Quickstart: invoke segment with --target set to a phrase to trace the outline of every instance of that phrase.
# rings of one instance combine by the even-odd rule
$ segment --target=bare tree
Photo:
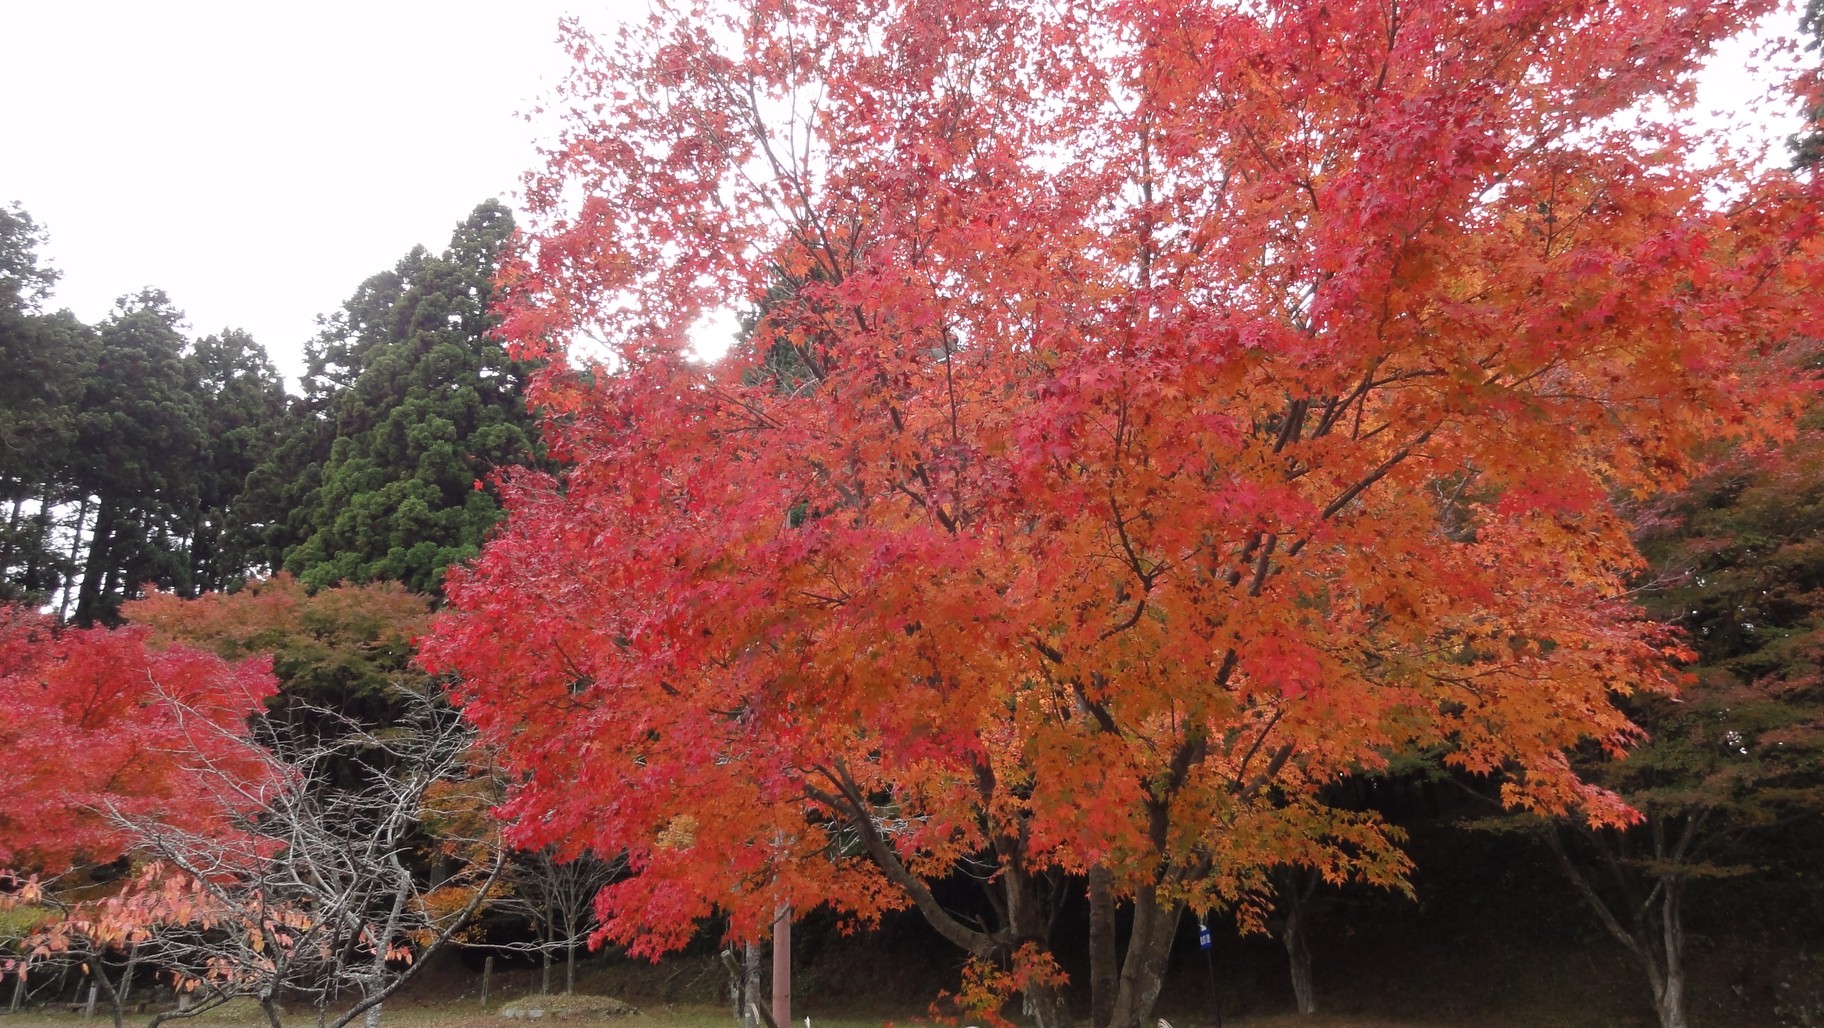
[[[502,888],[490,904],[491,911],[525,919],[535,934],[529,941],[500,944],[497,948],[538,954],[542,963],[541,994],[549,994],[553,961],[560,954],[565,963],[564,994],[574,994],[577,949],[585,943],[594,926],[593,905],[596,895],[624,869],[624,859],[607,861],[587,854],[564,860],[549,849],[537,852],[518,851],[512,855],[503,874]]]
[[[478,840],[468,851],[488,855],[433,886],[421,860],[427,791],[468,773],[471,733],[455,714],[431,695],[413,695],[402,718],[377,730],[323,710],[339,730],[302,739],[267,724],[244,738],[231,761],[204,758],[222,747],[195,747],[194,783],[223,815],[218,823],[201,827],[112,811],[140,854],[153,861],[134,887],[113,898],[108,923],[79,908],[60,927],[64,947],[134,945],[137,959],[155,963],[197,1000],[180,1010],[156,1013],[149,1024],[190,1016],[238,996],[256,998],[271,1028],[283,1028],[283,998],[306,998],[315,1008],[318,1028],[341,1028],[364,1016],[369,1028],[378,1025],[383,1003],[474,917],[500,874],[503,851],[495,839]],[[123,1005],[105,974],[96,975],[115,1007],[117,1027]],[[220,731],[204,718],[189,718],[196,731]]]

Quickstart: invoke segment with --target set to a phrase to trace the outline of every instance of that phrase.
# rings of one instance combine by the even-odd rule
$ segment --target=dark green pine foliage
[[[190,532],[186,595],[235,587],[251,573],[273,569],[278,563],[264,546],[264,525],[252,519],[259,509],[243,510],[243,497],[254,469],[267,462],[277,447],[289,404],[283,380],[264,350],[245,331],[231,330],[196,341],[189,353],[208,443],[205,461],[196,473],[195,520]]]
[[[259,487],[308,489],[293,519],[272,538],[292,537],[283,565],[314,589],[342,582],[399,581],[415,591],[436,592],[448,564],[472,557],[501,514],[493,494],[477,484],[497,467],[533,460],[536,445],[532,418],[524,406],[524,366],[510,360],[492,334],[495,322],[489,313],[493,274],[513,228],[510,211],[492,199],[475,208],[439,256],[416,247],[392,270],[367,279],[311,346],[301,422]],[[288,473],[281,468],[306,456],[316,458]]]
[[[1580,769],[1588,779],[1618,793],[1641,814],[1640,824],[1621,830],[1570,820],[1544,835],[1558,863],[1599,923],[1641,965],[1665,1028],[1684,1025],[1686,969],[1695,962],[1686,945],[1687,895],[1717,897],[1727,881],[1787,863],[1786,874],[1808,876],[1800,895],[1815,896],[1820,882],[1815,852],[1791,866],[1789,854],[1759,844],[1824,813],[1824,408],[1802,420],[1798,436],[1775,453],[1735,455],[1664,508],[1640,519],[1642,551],[1672,584],[1641,593],[1649,614],[1682,629],[1698,660],[1676,698],[1642,694],[1627,698],[1628,713],[1649,735],[1622,761],[1592,761]]]
[[[1805,127],[1792,138],[1795,166],[1802,169],[1816,167],[1824,158],[1824,68],[1814,69],[1811,93],[1804,100]],[[1811,38],[1806,47],[1816,55],[1824,48],[1824,0],[1808,0],[1801,18],[1801,30]]]
[[[0,601],[44,602],[72,577],[76,557],[57,535],[80,510],[69,507],[75,488],[69,472],[84,370],[93,363],[94,333],[66,311],[50,315],[41,310],[58,275],[41,264],[36,251],[44,244],[44,232],[20,206],[0,207]]]
[[[112,315],[92,329],[66,311],[48,315],[40,311],[57,276],[36,259],[45,234],[18,205],[0,209],[0,599],[41,604],[60,597],[59,613],[85,624],[116,621],[119,604],[148,582],[184,595],[235,586],[251,573],[272,568],[255,532],[237,521],[239,500],[250,471],[268,457],[285,401],[283,383],[264,352],[246,333],[232,330],[193,342],[184,333],[183,316],[162,292],[150,289],[118,301]]]
[[[1662,807],[1712,809],[1736,831],[1758,828],[1795,813],[1824,814],[1824,405],[1802,417],[1796,437],[1774,453],[1738,455],[1688,490],[1663,523],[1643,531],[1643,550],[1661,565],[1687,570],[1676,586],[1644,594],[1651,614],[1682,627],[1700,660],[1678,703],[1656,703],[1643,720],[1654,737],[1620,767],[1633,773],[1617,780],[1631,796]]]
[[[0,208],[0,310],[11,312],[36,311],[49,296],[59,273],[41,265],[36,251],[45,243],[45,233],[17,202]]]
[[[74,615],[79,625],[118,621],[118,605],[145,583],[190,591],[189,538],[200,518],[199,488],[211,445],[207,416],[194,366],[186,357],[187,341],[180,330],[182,315],[162,292],[149,289],[117,301],[114,313],[99,326],[95,361],[86,373],[76,424],[75,479],[80,495],[94,498],[95,517],[88,527],[88,544]]]

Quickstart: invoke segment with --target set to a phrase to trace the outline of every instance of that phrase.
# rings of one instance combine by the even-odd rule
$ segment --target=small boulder
[[[584,995],[527,996],[502,1005],[498,1011],[501,1017],[517,1019],[592,1020],[608,1019],[639,1014],[638,1009],[623,1001],[612,997]]]

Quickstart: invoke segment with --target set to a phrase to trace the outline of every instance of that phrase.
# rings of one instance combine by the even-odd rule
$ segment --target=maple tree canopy
[[[266,657],[230,662],[189,646],[149,647],[147,628],[58,629],[50,618],[16,605],[0,605],[0,752],[7,754],[7,782],[0,810],[0,869],[59,872],[77,863],[105,863],[122,856],[130,841],[119,819],[157,816],[193,832],[227,831],[229,816],[251,804],[260,768],[245,755],[246,722],[277,689]]]
[[[1819,312],[1817,197],[1788,174],[1692,164],[1687,132],[1623,114],[1648,95],[1680,102],[1700,56],[1768,4],[1485,0],[1037,3],[1010,0],[671,5],[607,42],[570,27],[565,132],[528,184],[533,226],[506,273],[505,331],[523,356],[551,361],[534,387],[563,475],[507,475],[510,520],[471,570],[454,576],[429,661],[457,675],[469,713],[524,777],[507,809],[524,844],[628,854],[636,875],[604,893],[605,933],[649,954],[686,941],[692,922],[721,909],[751,938],[782,901],[872,914],[913,901],[949,939],[1006,969],[984,987],[1051,988],[1040,876],[1087,871],[1136,912],[1114,1023],[1144,1024],[1180,911],[1232,900],[1274,861],[1392,882],[1404,865],[1377,821],[1319,803],[1319,786],[1422,747],[1471,772],[1507,772],[1510,803],[1624,820],[1626,807],[1571,775],[1563,751],[1587,739],[1618,752],[1635,736],[1610,694],[1667,687],[1670,643],[1625,598],[1637,558],[1615,502],[1678,481],[1696,443],[1777,424],[1784,408],[1760,381]],[[983,928],[951,919],[924,884],[973,859],[994,869],[1005,925]],[[729,356],[705,365],[688,352],[691,326],[729,304],[755,312]]]

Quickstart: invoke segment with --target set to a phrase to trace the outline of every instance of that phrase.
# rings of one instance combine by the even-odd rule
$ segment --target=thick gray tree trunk
[[[1183,908],[1181,903],[1161,902],[1154,886],[1148,885],[1139,889],[1134,901],[1134,920],[1122,965],[1110,1028],[1148,1028],[1152,1023],[1152,1015],[1160,991]]]

